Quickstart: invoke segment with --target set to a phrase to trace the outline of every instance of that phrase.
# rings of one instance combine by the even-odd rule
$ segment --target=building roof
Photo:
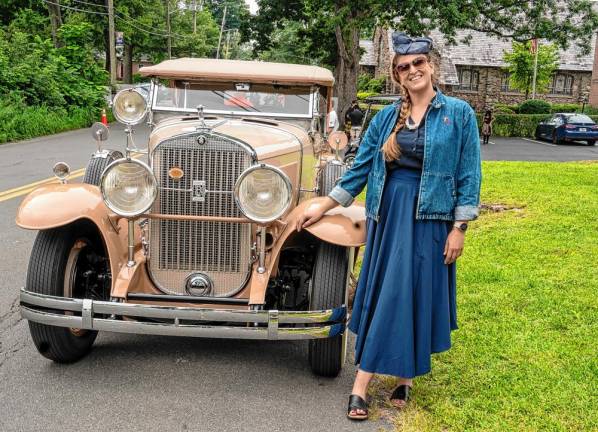
[[[143,76],[179,79],[219,81],[235,81],[253,83],[274,83],[294,85],[312,85],[333,86],[334,78],[330,70],[317,66],[251,61],[197,58],[181,58],[179,59],[167,60],[153,66],[142,67],[138,72]]]
[[[436,30],[429,33],[442,57],[447,56],[454,65],[464,65],[498,67],[506,66],[503,57],[504,51],[511,51],[512,41],[503,40],[485,33],[468,30],[458,31],[456,37],[457,45],[449,45],[440,31]],[[559,50],[559,70],[580,71],[592,71],[594,50],[592,48],[589,54],[581,55],[581,50],[578,45],[573,44],[566,50]],[[469,45],[459,41],[471,34],[471,39]],[[591,43],[593,48],[596,43],[596,35],[594,35]],[[540,40],[540,44],[549,42]]]

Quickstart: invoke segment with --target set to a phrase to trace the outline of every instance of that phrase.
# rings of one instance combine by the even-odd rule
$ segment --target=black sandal
[[[397,386],[391,395],[389,399],[390,399],[392,405],[399,409],[401,409],[405,407],[409,399],[409,394],[412,388],[411,386],[404,384]],[[401,400],[405,402],[404,404],[400,406],[394,403],[393,400]]]
[[[368,407],[367,403],[364,399],[357,395],[351,394],[349,398],[348,408],[347,413],[347,417],[352,420],[364,420],[368,419]],[[361,410],[365,412],[365,414],[357,414],[357,410]],[[351,410],[355,410],[355,414],[351,414]]]

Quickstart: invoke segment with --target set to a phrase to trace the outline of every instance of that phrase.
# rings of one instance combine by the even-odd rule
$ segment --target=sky
[[[245,2],[249,7],[251,14],[255,14],[256,13],[258,8],[256,0],[245,0]]]

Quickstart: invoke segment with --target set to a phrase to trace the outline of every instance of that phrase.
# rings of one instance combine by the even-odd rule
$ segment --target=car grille
[[[151,211],[159,214],[222,217],[242,217],[233,195],[235,182],[242,172],[252,164],[252,156],[249,150],[234,141],[219,135],[198,133],[171,138],[158,144],[152,154],[152,164],[159,186],[159,193]],[[190,274],[203,273],[212,280],[212,290],[207,295],[220,297],[233,295],[241,289],[249,277],[251,261],[251,224],[205,221],[152,219],[150,225],[150,251],[149,268],[152,278],[161,290],[169,294],[188,295],[186,281]],[[176,181],[171,175],[173,168],[182,171],[182,177]]]

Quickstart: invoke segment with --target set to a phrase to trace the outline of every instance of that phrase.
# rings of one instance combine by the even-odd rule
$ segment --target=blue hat
[[[432,39],[425,37],[411,38],[404,32],[395,31],[392,35],[393,46],[395,53],[403,55],[414,54],[426,54],[432,49]]]

